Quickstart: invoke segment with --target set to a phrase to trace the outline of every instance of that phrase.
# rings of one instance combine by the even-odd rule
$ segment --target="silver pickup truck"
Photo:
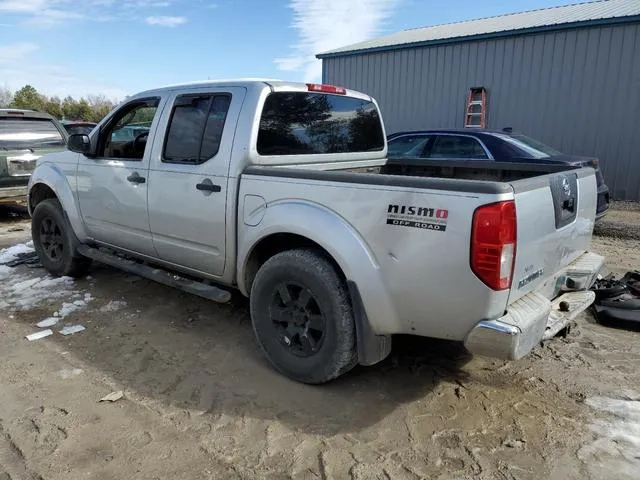
[[[603,258],[588,251],[596,209],[596,181],[593,168],[466,162],[440,164],[417,159],[388,159],[384,128],[376,101],[368,95],[328,85],[248,80],[171,86],[136,94],[109,114],[89,135],[71,135],[67,151],[41,157],[29,183],[29,200],[34,244],[44,266],[55,275],[82,275],[94,259],[219,302],[230,300],[229,286],[249,297],[254,332],[268,359],[282,373],[300,382],[322,383],[338,377],[359,363],[368,366],[384,359],[390,351],[392,334],[408,334],[462,341],[471,353],[510,359],[520,359],[545,338],[551,338],[594,300],[589,289],[603,264]]]

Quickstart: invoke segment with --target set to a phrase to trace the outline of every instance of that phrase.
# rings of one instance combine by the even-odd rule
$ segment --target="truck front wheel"
[[[332,380],[353,368],[357,364],[356,339],[353,312],[347,288],[331,262],[318,252],[308,249],[297,249],[283,252],[272,257],[261,266],[252,285],[250,299],[251,316],[256,337],[267,357],[276,369],[290,378],[303,383],[318,384]]]
[[[58,276],[68,276],[77,277],[85,275],[92,261],[76,253],[77,240],[60,204],[57,199],[46,199],[39,203],[34,210],[32,218],[32,237],[35,249],[43,266],[51,273]]]

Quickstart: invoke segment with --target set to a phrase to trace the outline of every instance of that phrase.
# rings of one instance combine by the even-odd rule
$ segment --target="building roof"
[[[321,53],[316,57],[323,58],[369,52],[391,50],[411,46],[423,46],[434,44],[448,43],[534,32],[570,28],[595,24],[604,24],[640,20],[640,0],[597,0],[589,2],[535,10],[473,20],[407,30]]]

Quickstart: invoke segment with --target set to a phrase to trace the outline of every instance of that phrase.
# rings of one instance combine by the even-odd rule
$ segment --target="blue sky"
[[[50,95],[72,95],[103,94],[116,99],[141,90],[166,84],[211,78],[264,77],[292,80],[319,81],[320,63],[313,57],[317,53],[405,29],[567,4],[570,0],[450,0],[444,1],[422,0],[0,0],[0,85],[15,90],[27,83]]]

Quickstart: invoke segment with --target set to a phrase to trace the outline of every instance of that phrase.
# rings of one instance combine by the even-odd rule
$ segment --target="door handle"
[[[132,173],[132,174],[127,177],[127,180],[132,183],[139,184],[145,183],[145,178],[140,176],[137,171]]]
[[[213,184],[211,180],[207,178],[200,183],[196,184],[196,189],[200,191],[207,192],[220,192],[221,190],[221,186],[219,185]]]

